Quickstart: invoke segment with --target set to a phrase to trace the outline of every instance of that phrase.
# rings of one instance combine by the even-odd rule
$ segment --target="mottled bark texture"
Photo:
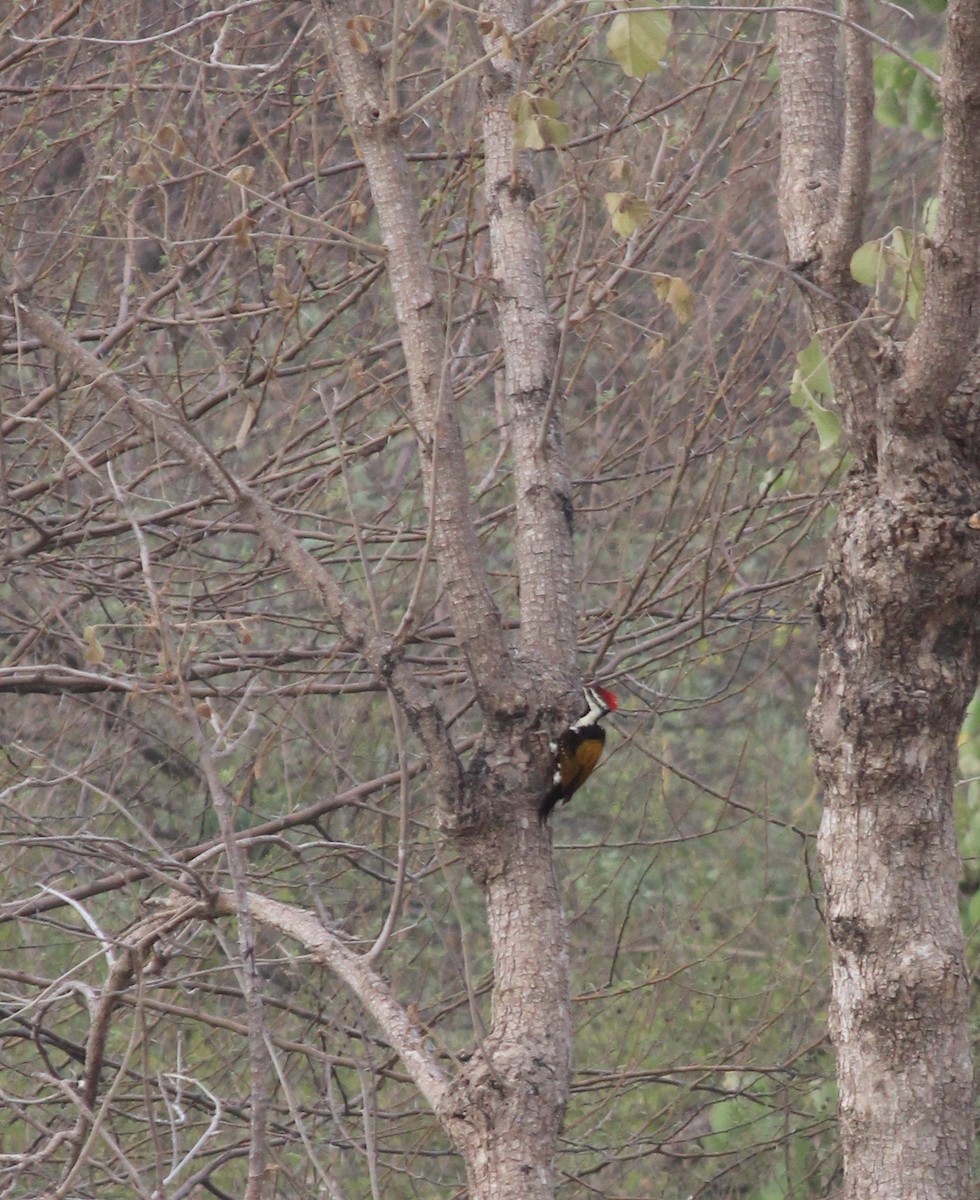
[[[829,359],[856,460],[843,491],[816,604],[821,656],[810,720],[816,767],[825,790],[826,806],[819,837],[832,961],[831,1030],[838,1056],[840,1124],[847,1200],[967,1200],[971,1197],[972,1077],[967,1019],[968,983],[957,903],[958,860],[951,802],[957,735],[980,668],[980,533],[969,519],[980,506],[979,367],[969,359],[977,337],[977,257],[980,211],[980,4],[950,4],[943,90],[945,126],[940,175],[941,217],[927,267],[927,297],[919,323],[907,345],[898,347],[860,316],[865,300],[847,277],[846,265],[858,242],[870,151],[871,69],[852,24],[867,25],[865,5],[851,2],[843,11],[851,29],[817,13],[781,15],[783,137],[780,210],[792,267],[801,273],[805,300]]]

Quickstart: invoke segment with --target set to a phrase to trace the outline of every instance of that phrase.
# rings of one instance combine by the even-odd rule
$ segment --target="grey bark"
[[[968,360],[977,337],[977,262],[980,204],[980,8],[972,2],[950,4],[943,90],[945,128],[940,177],[941,220],[927,266],[927,295],[920,320],[906,347],[874,335],[846,266],[859,241],[870,151],[871,66],[856,34],[816,14],[781,14],[783,153],[779,206],[792,266],[804,277],[803,295],[829,358],[856,462],[845,484],[816,604],[821,656],[810,720],[816,765],[827,801],[819,838],[832,957],[831,1031],[837,1051],[845,1197],[849,1200],[966,1200],[974,1194],[971,1182],[972,1076],[967,1020],[968,982],[957,902],[958,861],[951,802],[957,735],[980,668],[980,539],[969,518],[980,502],[978,371]],[[844,9],[846,19],[865,25],[867,10],[857,2]],[[842,77],[837,52],[842,37],[846,44]]]
[[[516,37],[531,22],[530,4],[523,0],[491,0],[484,11],[493,19],[483,37],[485,51],[492,56],[482,80],[485,187],[498,320],[505,362],[505,387],[514,452],[514,471],[517,496],[516,548],[521,604],[521,644],[524,655],[542,662],[549,674],[571,678],[575,667],[575,629],[572,584],[572,492],[564,446],[560,381],[556,377],[557,334],[545,291],[543,249],[532,206],[535,195],[532,154],[517,148],[511,102],[531,75],[530,52]]]

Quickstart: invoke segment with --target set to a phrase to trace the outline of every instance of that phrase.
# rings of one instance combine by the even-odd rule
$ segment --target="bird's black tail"
[[[556,783],[546,794],[540,803],[538,811],[540,824],[545,825],[552,811],[555,807],[564,797],[563,787],[560,783]]]

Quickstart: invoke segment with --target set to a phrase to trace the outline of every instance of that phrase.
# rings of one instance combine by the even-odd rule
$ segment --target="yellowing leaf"
[[[512,120],[519,124],[527,121],[536,114],[537,108],[534,95],[528,92],[523,91],[516,94],[512,99],[509,106],[509,114]]]
[[[565,145],[570,137],[571,131],[569,125],[563,121],[547,117],[540,118],[542,126],[542,135],[547,145],[559,147]]]
[[[168,153],[178,157],[186,153],[186,144],[180,132],[173,124],[167,123],[160,128],[156,135],[156,141],[159,147]]]
[[[637,78],[660,70],[671,30],[671,14],[659,11],[622,12],[611,23],[607,37],[607,47],[610,55],[620,66],[626,75]]]
[[[604,203],[610,217],[613,228],[621,237],[628,237],[649,220],[650,212],[648,204],[631,193],[605,193]]]
[[[478,20],[478,28],[488,51],[504,58],[507,62],[513,58],[513,40],[503,23],[497,18],[483,15]]]
[[[347,27],[349,32],[351,45],[358,54],[367,55],[371,49],[366,35],[371,33],[373,22],[369,16],[359,15],[348,20]]]
[[[127,169],[126,177],[129,182],[139,186],[151,183],[162,177],[163,173],[160,169],[155,169],[147,160],[141,160]]]
[[[524,149],[539,150],[552,146],[560,146],[566,143],[570,135],[570,128],[566,123],[544,115],[536,115],[525,121],[518,124],[515,133],[515,142],[518,148]]]
[[[92,666],[99,665],[104,661],[105,655],[104,648],[98,640],[95,626],[87,626],[82,633],[86,646],[84,653],[84,660],[87,665]]]
[[[518,124],[515,131],[515,145],[520,149],[526,149],[539,150],[544,148],[545,144],[538,125],[538,118],[534,117]]]
[[[273,280],[271,288],[271,294],[272,298],[282,310],[291,310],[295,305],[296,297],[291,291],[288,285],[286,268],[284,264],[276,262],[273,269]]]
[[[693,317],[695,305],[695,296],[692,290],[682,278],[666,274],[657,274],[653,276],[654,282],[658,297],[669,305],[680,323],[685,324]]]
[[[242,213],[232,224],[232,230],[235,243],[242,249],[248,249],[251,245],[251,230],[254,223],[247,213]]]
[[[559,119],[560,109],[557,103],[548,96],[540,96],[527,92],[520,92],[511,100],[509,112],[516,125],[515,141],[518,148],[540,150],[550,146],[560,146],[566,143],[570,135],[570,127]]]
[[[255,175],[255,167],[247,164],[241,164],[229,170],[227,177],[231,182],[244,187],[250,184]]]

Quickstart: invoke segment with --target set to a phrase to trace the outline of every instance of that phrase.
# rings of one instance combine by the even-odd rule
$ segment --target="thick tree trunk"
[[[846,1197],[963,1200],[971,1196],[972,1079],[967,1019],[968,983],[957,903],[958,860],[951,798],[958,729],[977,680],[980,535],[968,528],[968,513],[886,496],[874,480],[858,478],[844,497],[818,600],[822,655],[811,724],[817,767],[827,795],[818,844],[827,894],[827,921],[833,954],[831,1029],[838,1055],[839,1100]]]
[[[492,839],[456,842],[484,887],[494,967],[492,1023],[466,1068],[454,1082],[445,1110],[448,1125],[465,1158],[469,1187],[468,1200],[551,1200],[554,1194],[554,1148],[567,1103],[571,1056],[567,938],[550,848],[550,837],[529,811],[506,814]]]
[[[817,604],[821,659],[810,719],[816,766],[827,796],[819,840],[832,954],[831,1031],[836,1045],[845,1200],[967,1200],[971,1197],[972,1085],[968,1021],[968,983],[957,901],[958,860],[951,802],[959,724],[976,687],[980,654],[980,494],[978,370],[966,360],[976,341],[980,228],[980,2],[951,0],[943,77],[944,137],[939,184],[939,221],[929,249],[923,314],[901,348],[874,334],[847,267],[860,238],[871,150],[872,63],[861,28],[870,19],[863,0],[844,0],[844,33],[828,0],[818,0],[806,10],[779,16],[783,134],[779,208],[791,261],[829,361],[856,463],[843,491]]]
[[[452,836],[454,845],[484,891],[493,961],[492,1015],[489,1027],[449,1075],[429,1045],[425,1031],[395,997],[368,958],[355,952],[312,912],[255,893],[248,897],[254,920],[300,941],[315,960],[329,967],[345,981],[381,1029],[464,1160],[468,1200],[553,1200],[555,1189],[554,1150],[568,1099],[571,1055],[567,937],[554,870],[549,831],[541,826],[526,798],[515,791],[506,796],[484,782],[479,808],[493,813],[493,829],[471,834],[458,828]],[[183,915],[231,916],[236,912],[236,896],[225,890]],[[176,912],[189,901],[173,901]]]

